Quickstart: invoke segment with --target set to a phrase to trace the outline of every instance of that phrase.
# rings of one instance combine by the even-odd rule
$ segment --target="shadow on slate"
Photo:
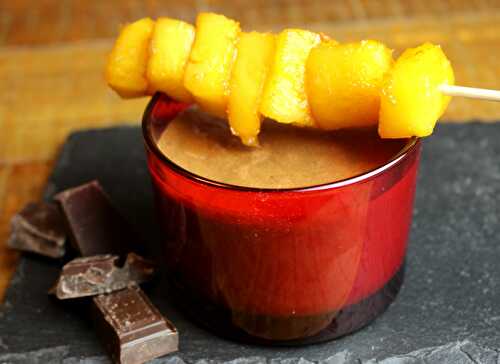
[[[498,363],[500,349],[500,125],[472,123],[465,125],[440,125],[435,136],[425,141],[407,264],[406,281],[397,300],[382,317],[360,332],[329,343],[297,348],[271,348],[243,345],[223,340],[192,324],[170,303],[168,289],[157,285],[151,287],[148,293],[160,310],[175,323],[181,334],[180,353],[153,361],[159,363],[193,362],[203,359],[216,362],[238,359],[235,363],[287,362],[318,361],[327,364],[358,363]],[[17,363],[108,363],[107,359],[86,318],[84,309],[78,304],[63,304],[48,297],[46,292],[57,276],[59,265],[55,262],[24,254],[9,289],[0,318],[0,362]],[[139,127],[120,127],[111,129],[83,131],[73,134],[65,145],[46,190],[46,199],[61,190],[98,178],[123,214],[141,231],[147,231],[149,241],[155,241],[152,197]]]

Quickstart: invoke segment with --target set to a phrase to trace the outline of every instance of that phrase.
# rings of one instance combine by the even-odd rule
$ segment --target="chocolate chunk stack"
[[[86,300],[92,307],[91,311],[97,332],[114,363],[140,364],[178,350],[178,331],[154,306],[139,286],[154,276],[154,265],[134,252],[134,244],[140,241],[130,225],[114,207],[109,197],[96,180],[88,183],[62,192],[55,196],[55,203],[42,202],[29,204],[11,219],[12,229],[8,244],[13,248],[53,258],[68,256],[66,242],[68,236],[72,246],[81,256],[70,261],[63,266],[58,280],[49,292],[61,300],[80,298]]]

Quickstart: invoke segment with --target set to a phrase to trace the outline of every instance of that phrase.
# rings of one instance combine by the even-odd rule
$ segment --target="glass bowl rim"
[[[185,169],[171,160],[163,154],[152,137],[150,128],[151,114],[154,107],[163,94],[157,91],[150,100],[143,114],[142,121],[142,133],[146,148],[165,165],[178,174],[186,178],[210,187],[247,192],[262,193],[293,192],[303,192],[336,189],[353,185],[364,182],[373,178],[394,168],[410,156],[421,143],[420,138],[416,137],[411,137],[401,150],[393,157],[383,164],[366,172],[350,177],[332,182],[325,183],[303,187],[279,188],[262,188],[236,185],[215,181],[196,174]]]

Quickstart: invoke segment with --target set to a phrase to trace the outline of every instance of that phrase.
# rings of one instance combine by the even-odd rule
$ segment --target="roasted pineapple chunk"
[[[184,76],[184,85],[191,93],[201,108],[210,113],[225,118],[229,94],[229,82],[232,68],[236,54],[236,46],[240,32],[239,23],[223,16],[212,13],[199,13],[196,22],[196,35]]]
[[[306,90],[311,111],[317,126],[327,130],[373,125],[377,125],[380,105],[380,92],[384,76],[393,64],[392,51],[380,42],[368,40],[353,43],[339,44],[333,41],[323,42],[311,50],[306,66]]]
[[[314,124],[310,111],[305,90],[305,64],[308,56],[311,49],[320,42],[320,35],[309,31],[296,29],[285,29],[277,37],[274,59],[265,87],[260,110],[263,115],[282,123],[292,123],[304,126],[313,126]]]
[[[439,86],[443,84],[454,84],[454,76],[451,64],[439,46],[427,43],[418,47],[406,50],[397,60],[393,68],[386,76],[381,94],[381,103],[379,121],[379,135],[383,138],[403,138],[415,136],[423,137],[431,134],[437,121],[444,112],[451,98],[440,92]]]
[[[186,89],[183,82],[185,69],[194,39],[195,33],[194,26],[182,21],[169,18],[159,18],[155,24],[150,46],[150,54],[147,69],[147,76],[149,83],[149,88],[150,92],[161,91],[178,101],[189,103],[193,101],[190,93]]]
[[[133,23],[126,25],[122,30],[109,56],[105,73],[106,80],[110,87],[118,93],[122,97],[127,98],[147,95],[148,82],[146,78],[146,69],[148,58],[148,53],[149,43],[154,26],[154,22],[149,18],[143,18]]]
[[[265,83],[273,58],[275,46],[275,35],[268,33],[262,33],[252,32],[250,33],[242,33],[237,48],[237,57],[234,65],[230,82],[230,94],[228,108],[228,116],[231,129],[234,134],[239,136],[244,144],[250,146],[254,146],[258,145],[257,135],[259,134],[262,117],[259,111],[259,108]]]

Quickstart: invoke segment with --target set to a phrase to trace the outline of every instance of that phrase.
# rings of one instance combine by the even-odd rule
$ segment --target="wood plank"
[[[0,216],[2,216],[3,212],[4,205],[3,205],[5,198],[6,193],[7,181],[10,169],[10,167],[6,166],[0,164]]]
[[[5,290],[15,269],[19,257],[19,253],[6,247],[6,243],[10,230],[10,218],[28,202],[34,200],[38,200],[41,196],[46,180],[52,168],[52,163],[42,162],[17,165],[0,167],[0,301],[3,300]]]
[[[329,22],[334,23],[344,22],[349,24],[360,23],[373,19],[419,18],[431,15],[439,17],[441,22],[446,23],[448,16],[471,14],[489,14],[500,10],[500,2],[493,0],[479,0],[475,1],[459,0],[440,1],[428,0],[352,0],[340,2],[327,0],[306,1],[302,0],[253,1],[239,0],[105,0],[68,1],[52,0],[40,0],[35,2],[26,0],[0,1],[0,45],[13,45],[52,44],[64,42],[108,38],[115,35],[121,24],[131,21],[143,16],[168,16],[193,21],[197,11],[215,11],[239,19],[244,27],[254,27],[259,24],[267,28],[280,23],[295,26],[299,23]]]
[[[0,162],[9,163],[20,163],[51,160],[56,157],[57,150],[70,131],[84,128],[108,126],[124,123],[139,124],[147,99],[136,99],[126,103],[109,90],[102,77],[102,71],[109,46],[104,47],[100,43],[71,46],[51,47],[33,50],[19,49],[0,50],[0,75],[4,81],[0,84],[0,126],[4,132],[0,133]]]

